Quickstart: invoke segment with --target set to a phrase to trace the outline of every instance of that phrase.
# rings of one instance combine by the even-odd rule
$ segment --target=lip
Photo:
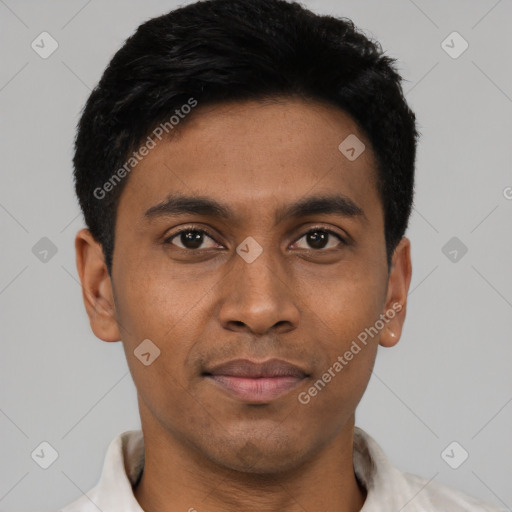
[[[282,396],[299,385],[308,375],[304,370],[286,361],[278,359],[272,359],[262,362],[257,362],[246,359],[237,359],[214,367],[202,374],[233,396],[247,403],[267,403]]]

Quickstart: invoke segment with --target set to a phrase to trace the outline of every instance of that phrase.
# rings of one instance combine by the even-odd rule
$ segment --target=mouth
[[[245,359],[237,359],[215,367],[202,374],[208,379],[232,396],[246,403],[261,404],[267,403],[284,395],[295,388],[309,376],[305,371],[294,365],[285,361],[277,359],[272,359],[262,362],[256,362]]]

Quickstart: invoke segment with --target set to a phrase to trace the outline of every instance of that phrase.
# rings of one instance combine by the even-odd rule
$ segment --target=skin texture
[[[356,480],[351,462],[355,410],[367,386],[379,346],[393,347],[401,336],[411,275],[410,242],[405,236],[397,247],[389,275],[386,263],[383,210],[375,186],[375,163],[370,144],[347,113],[320,103],[288,98],[278,102],[242,102],[197,108],[178,137],[158,144],[133,170],[121,196],[116,222],[112,281],[108,275],[100,246],[85,228],[76,235],[77,264],[85,303],[94,335],[107,342],[122,341],[137,392],[146,452],[145,473],[133,493],[147,512],[204,511],[359,511],[366,495]],[[271,402],[255,405],[234,397],[201,374],[209,367],[239,358],[261,361],[277,357],[299,366],[309,375],[295,388]],[[364,210],[364,218],[321,213],[275,222],[274,213],[286,205],[316,194],[344,194]],[[235,217],[227,221],[195,213],[146,219],[144,212],[165,200],[169,193],[211,197],[233,209]],[[299,402],[298,394],[308,390],[364,330],[396,304],[402,308],[307,405]],[[179,235],[166,245],[163,241],[184,227],[208,230],[199,249],[186,249]],[[360,157],[350,162],[337,147],[351,133],[367,145]],[[161,351],[159,358],[146,367],[133,353],[143,339],[150,339]],[[242,259],[235,249],[250,235],[264,250],[251,264]],[[312,227],[330,230],[352,241],[347,246],[331,234],[323,246],[311,244],[306,234]]]

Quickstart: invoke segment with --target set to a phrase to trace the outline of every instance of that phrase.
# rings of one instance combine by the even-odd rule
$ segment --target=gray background
[[[388,55],[399,58],[407,99],[417,115],[422,136],[418,151],[416,200],[408,234],[412,244],[413,274],[403,337],[394,349],[380,348],[374,374],[356,415],[356,424],[370,432],[398,468],[450,485],[508,509],[512,508],[512,270],[512,187],[512,105],[511,36],[512,4],[507,0],[450,1],[308,0],[304,4],[317,12],[349,17],[368,34],[380,40]],[[0,274],[1,341],[0,434],[0,510],[55,510],[89,490],[99,478],[107,445],[119,432],[140,427],[134,387],[120,343],[103,343],[92,335],[85,312],[75,266],[73,236],[83,223],[72,187],[72,143],[80,109],[115,51],[140,23],[179,5],[172,1],[28,1],[0,0],[0,113],[1,168],[0,187],[1,259]],[[31,453],[45,440],[58,450],[58,459],[45,471],[32,460]],[[48,59],[42,59],[30,46],[42,31],[48,31],[60,46]],[[458,469],[452,469],[440,455],[455,440],[470,454]],[[459,58],[451,58],[440,44],[455,30],[470,44]],[[454,263],[441,250],[454,235],[469,251]],[[57,247],[57,253],[43,262],[31,250],[45,236]]]

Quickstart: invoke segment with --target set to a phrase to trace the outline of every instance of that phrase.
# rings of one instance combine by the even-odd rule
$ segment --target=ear
[[[76,260],[77,268],[82,288],[83,301],[89,318],[91,327],[95,335],[102,340],[108,342],[121,340],[117,322],[111,280],[105,262],[102,247],[94,238],[88,229],[82,229],[77,234],[75,240]]]
[[[410,254],[410,240],[404,236],[397,246],[393,254],[392,263],[388,280],[388,287],[385,308],[383,312],[387,317],[386,325],[381,332],[379,344],[384,347],[393,347],[400,339],[406,314],[407,297],[412,273],[412,268]]]

